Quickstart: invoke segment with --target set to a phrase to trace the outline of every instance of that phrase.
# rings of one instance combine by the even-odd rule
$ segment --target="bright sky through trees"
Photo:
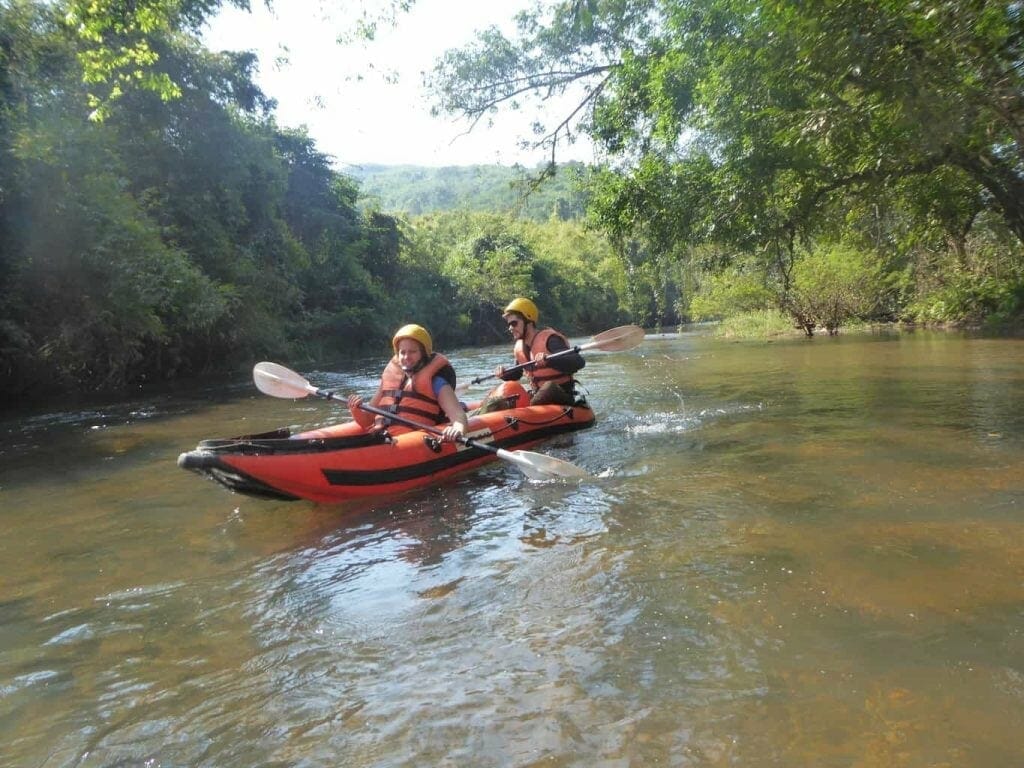
[[[431,117],[422,75],[447,48],[460,47],[472,40],[475,31],[494,25],[511,34],[514,14],[529,3],[524,0],[418,0],[409,13],[399,15],[395,29],[382,24],[373,42],[337,43],[338,36],[352,32],[357,17],[351,6],[346,14],[343,3],[320,0],[286,0],[269,12],[262,2],[254,2],[251,14],[226,6],[212,22],[204,39],[210,49],[254,50],[260,58],[259,85],[279,103],[276,112],[279,125],[294,127],[305,124],[320,149],[344,166],[366,163],[430,165],[521,164],[531,167],[550,158],[544,150],[521,150],[520,141],[531,138],[529,114],[504,111],[496,115],[492,126],[481,122],[466,136],[468,123],[449,117]],[[581,138],[574,146],[559,146],[558,160],[592,160],[591,145]]]

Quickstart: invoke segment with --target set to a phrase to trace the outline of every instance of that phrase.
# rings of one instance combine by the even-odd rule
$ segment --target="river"
[[[654,336],[629,353],[590,354],[581,378],[599,418],[596,427],[533,448],[589,469],[596,481],[535,483],[502,461],[446,484],[396,497],[339,505],[251,500],[177,468],[175,458],[203,438],[333,423],[348,412],[326,400],[275,401],[246,382],[71,412],[6,414],[0,474],[0,766],[587,766],[739,766],[980,767],[1024,765],[1024,341],[926,332],[849,333],[833,338],[730,342],[696,331]],[[301,371],[316,384],[369,395],[383,360],[367,360],[339,372]],[[506,359],[507,347],[449,351],[464,380]]]

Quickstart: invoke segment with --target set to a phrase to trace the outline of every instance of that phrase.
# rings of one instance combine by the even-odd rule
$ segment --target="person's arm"
[[[353,418],[363,429],[369,429],[373,427],[375,422],[375,415],[371,413],[364,411],[359,408],[363,401],[359,395],[355,394],[349,396],[347,403],[348,407]],[[378,406],[381,395],[381,391],[379,388],[371,399],[369,404],[373,406]]]
[[[498,366],[495,370],[494,375],[495,377],[505,381],[516,381],[521,379],[523,375],[524,369],[521,368],[511,372],[506,372],[505,366]]]
[[[585,366],[585,361],[577,351],[570,354],[561,355],[553,359],[545,359],[548,366],[562,373],[571,375]],[[560,337],[553,335],[548,339],[546,355],[549,355],[570,349],[569,345]]]
[[[447,442],[454,442],[460,437],[464,437],[468,426],[468,421],[465,411],[459,402],[452,387],[446,382],[437,395],[438,401],[451,423],[443,429],[443,439]]]

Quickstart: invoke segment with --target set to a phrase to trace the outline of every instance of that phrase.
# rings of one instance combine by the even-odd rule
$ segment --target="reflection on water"
[[[502,463],[419,493],[336,506],[264,501],[237,496],[174,466],[176,456],[202,438],[332,423],[346,414],[336,403],[265,399],[248,386],[87,411],[7,418],[0,464],[0,744],[0,765],[339,765],[511,765],[992,766],[1024,763],[1024,342],[917,333],[734,344],[695,334],[654,337],[634,352],[592,357],[584,373],[599,425],[537,448],[585,467],[599,477],[592,484],[533,483]],[[308,372],[313,382],[342,391],[371,389],[373,364],[338,373]],[[507,349],[454,352],[464,376],[492,369]]]

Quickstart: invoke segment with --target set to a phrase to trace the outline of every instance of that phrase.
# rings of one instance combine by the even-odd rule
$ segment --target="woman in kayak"
[[[443,441],[452,442],[464,437],[467,430],[467,416],[455,394],[456,376],[454,369],[444,356],[433,351],[432,339],[426,329],[416,324],[408,324],[398,330],[392,340],[394,355],[384,369],[379,387],[370,401],[371,405],[429,426],[450,422],[443,430]],[[359,409],[364,400],[356,394],[348,398],[348,406],[356,422],[365,429],[409,429],[396,424],[393,428],[386,418]]]

